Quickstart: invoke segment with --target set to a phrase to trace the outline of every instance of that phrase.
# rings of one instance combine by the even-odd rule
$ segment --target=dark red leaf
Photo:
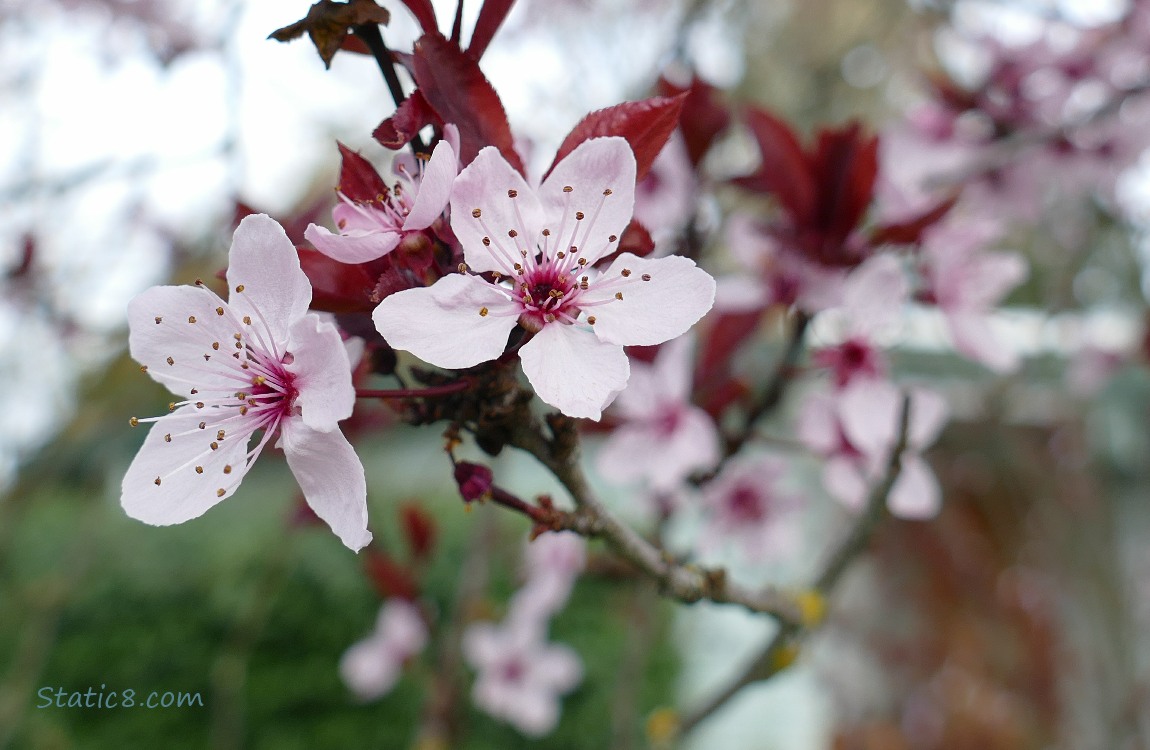
[[[372,133],[373,138],[388,149],[397,150],[405,146],[425,125],[432,124],[442,128],[442,122],[428,104],[422,93],[417,89],[411,93],[397,108],[395,113],[381,122]]]
[[[786,123],[766,111],[756,107],[749,107],[746,113],[748,124],[759,147],[762,163],[754,174],[738,179],[736,183],[750,190],[775,195],[795,224],[808,225],[815,214],[816,196],[816,186],[798,138]]]
[[[425,33],[431,33],[438,30],[438,26],[433,6],[431,0],[399,0],[405,5],[415,18]]]
[[[679,121],[679,128],[683,136],[691,164],[697,166],[710,148],[716,137],[730,125],[731,117],[729,109],[723,100],[719,89],[694,76],[686,88],[661,77],[657,85],[659,93],[666,96],[686,93]]]
[[[637,164],[637,180],[643,179],[677,125],[686,94],[669,97],[657,97],[635,102],[626,102],[590,113],[577,124],[562,142],[548,173],[568,154],[584,141],[594,137],[619,136],[626,139],[634,152]]]
[[[370,547],[365,550],[362,558],[366,574],[382,598],[397,597],[410,601],[416,599],[419,589],[418,584],[411,572],[376,548]]]
[[[522,162],[514,147],[513,138],[503,106],[497,94],[480,69],[478,63],[439,33],[427,33],[416,42],[413,55],[413,75],[423,97],[444,123],[453,123],[459,128],[461,161],[465,165],[471,162],[481,148],[490,145],[498,148],[505,160],[520,173],[524,172]]]
[[[473,59],[480,60],[489,44],[514,4],[515,0],[486,0],[479,13],[469,44],[467,52]]]
[[[920,214],[910,219],[899,222],[877,226],[872,231],[869,242],[872,246],[876,246],[888,243],[895,244],[915,244],[920,242],[922,233],[943,218],[955,204],[959,196],[956,194],[942,201]]]
[[[434,548],[437,536],[437,529],[434,519],[415,503],[404,503],[400,509],[400,520],[403,531],[413,558],[422,560],[427,558]]]
[[[341,143],[337,142],[342,159],[338,190],[353,201],[371,203],[383,196],[388,192],[387,186],[374,167],[364,157],[349,149]]]
[[[331,0],[320,0],[310,7],[305,18],[271,33],[268,38],[283,42],[292,41],[306,32],[311,39],[326,67],[329,67],[336,52],[343,46],[352,27],[368,24],[388,24],[390,13],[372,0],[350,0],[346,2],[335,2]]]
[[[745,383],[735,378],[728,378],[707,388],[698,402],[703,409],[718,423],[724,411],[732,404],[746,397],[750,391]]]
[[[706,386],[717,375],[725,374],[729,368],[731,358],[742,343],[757,329],[764,310],[755,310],[747,312],[723,313],[715,317],[708,330],[697,365],[695,376],[695,382]]]
[[[376,282],[373,275],[363,266],[340,263],[313,249],[298,247],[297,252],[302,268],[313,288],[311,309],[336,313],[359,312],[370,312],[375,306],[370,298]]]
[[[872,201],[878,166],[878,138],[864,136],[859,122],[852,122],[840,129],[824,129],[819,132],[815,151],[811,159],[811,169],[815,179],[818,198],[818,211],[813,220],[814,226],[823,229],[827,237],[835,241],[842,241],[859,222]]]

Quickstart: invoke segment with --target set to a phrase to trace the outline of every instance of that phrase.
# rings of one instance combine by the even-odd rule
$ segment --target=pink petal
[[[663,345],[653,363],[657,386],[660,393],[668,400],[686,404],[690,397],[693,377],[694,336],[684,335],[671,340]]]
[[[301,410],[301,418],[310,428],[323,432],[337,429],[338,422],[351,416],[355,401],[355,392],[351,377],[351,368],[345,344],[335,326],[314,314],[309,314],[292,326],[289,348],[295,360],[285,368],[295,375],[294,385],[299,390],[295,403]]]
[[[465,261],[473,272],[498,271],[510,275],[509,262],[501,262],[495,251],[501,246],[513,261],[520,260],[516,248],[525,245],[532,249],[544,224],[543,211],[538,198],[519,173],[506,162],[494,146],[481,149],[474,160],[459,175],[452,188],[450,203],[451,211],[451,227],[464,249]],[[512,229],[517,233],[518,241],[512,241],[508,234]],[[482,241],[488,237],[494,247],[486,247]],[[509,197],[509,191],[514,191],[515,198]]]
[[[375,310],[372,317],[378,330],[393,348],[409,351],[427,363],[449,369],[467,368],[496,358],[503,353],[510,331],[516,324],[518,308],[498,288],[478,277],[464,274],[448,274],[429,287],[406,290],[386,297]]]
[[[180,523],[199,516],[234,492],[247,470],[247,440],[237,438],[217,440],[215,425],[199,430],[198,423],[210,420],[211,410],[188,405],[180,408],[153,424],[143,445],[132,462],[122,482],[121,504],[128,516],[152,525],[168,525]],[[155,482],[157,477],[163,478],[159,486]],[[210,446],[213,442],[218,446],[214,451]]]
[[[421,230],[428,227],[440,216],[447,207],[452,190],[452,185],[458,173],[458,161],[456,153],[447,140],[441,140],[436,146],[422,173],[422,177],[414,202],[403,225],[405,231]]]
[[[580,327],[553,323],[545,326],[520,351],[523,370],[538,396],[545,402],[571,417],[583,417],[598,420],[602,412],[626,385],[629,375],[629,364],[621,346],[602,342],[590,332]]]
[[[539,198],[548,221],[562,220],[558,225],[549,227],[560,239],[564,247],[575,246],[579,248],[579,255],[592,263],[617,249],[618,239],[631,220],[635,201],[636,163],[633,152],[625,139],[618,137],[591,138],[580,144],[559,163],[539,188]],[[576,211],[582,212],[584,219],[575,221]]]
[[[828,456],[839,448],[839,425],[835,402],[830,394],[822,392],[812,392],[803,401],[797,418],[796,431],[798,439],[813,451]]]
[[[212,356],[229,356],[212,346],[214,342],[228,348],[241,323],[230,312],[230,307],[206,289],[189,286],[158,286],[149,288],[131,300],[128,305],[129,349],[133,359],[145,366],[149,375],[175,393],[189,396],[191,388],[212,385],[212,376],[204,372]],[[225,310],[224,316],[217,314],[217,308]]]
[[[909,296],[909,284],[898,260],[890,255],[875,255],[856,268],[846,279],[843,304],[847,311],[852,329],[861,332],[869,332],[889,325],[896,321]]]
[[[333,259],[346,264],[359,264],[380,258],[394,250],[402,239],[402,234],[378,229],[345,229],[345,233],[335,234],[323,227],[313,224],[305,230],[305,238],[320,252]]]
[[[908,432],[908,447],[917,450],[931,445],[937,438],[949,418],[949,407],[944,397],[939,393],[923,388],[912,388],[911,392],[910,417]]]
[[[607,304],[591,308],[597,319],[594,329],[596,335],[604,342],[621,345],[652,345],[662,343],[683,334],[709,311],[714,301],[716,285],[714,279],[691,260],[680,256],[672,256],[656,259],[642,258],[626,253],[619,256],[599,278],[599,288],[592,286],[583,299],[589,302],[609,300]],[[624,268],[632,272],[628,279],[635,283],[619,285],[604,285],[602,281],[618,279]],[[617,292],[622,293],[622,299],[612,299]],[[641,280],[648,274],[650,281]]]
[[[936,516],[941,506],[941,491],[936,477],[924,460],[918,455],[909,452],[903,455],[901,472],[895,483],[888,498],[888,506],[892,514],[903,518],[918,519],[927,519]]]
[[[571,648],[557,643],[543,646],[536,654],[532,661],[533,681],[546,691],[564,693],[576,687],[583,678],[583,668],[581,659]]]
[[[869,457],[885,460],[897,441],[903,396],[897,387],[885,380],[856,378],[839,394],[838,411],[843,431],[851,444]]]
[[[234,235],[229,257],[227,276],[231,306],[241,316],[249,314],[274,342],[286,342],[289,327],[307,312],[312,292],[310,283],[302,271],[295,247],[279,224],[265,215],[248,215],[240,223]]]
[[[961,296],[962,305],[967,308],[984,310],[997,305],[1006,294],[1029,276],[1029,268],[1022,256],[1016,253],[983,253],[969,259],[960,277],[962,281]]]
[[[982,364],[994,372],[1004,374],[1014,371],[1020,364],[1020,356],[1016,351],[1004,344],[1000,336],[994,332],[986,315],[979,312],[952,312],[945,317],[956,348],[961,353],[969,358]]]
[[[279,444],[309,506],[324,521],[350,550],[359,551],[371,541],[372,535],[367,529],[366,481],[363,467],[352,447],[338,428],[326,433],[313,430],[300,419],[288,419],[283,423]]]
[[[716,309],[725,312],[745,312],[761,309],[771,302],[769,289],[758,279],[745,276],[724,276],[716,280],[716,296],[714,305]]]
[[[366,701],[381,697],[391,690],[398,681],[401,675],[402,661],[392,654],[383,640],[375,636],[356,643],[345,651],[339,662],[339,670],[341,677],[350,690],[361,700]]]
[[[861,510],[865,503],[870,488],[866,478],[859,464],[845,457],[832,457],[824,467],[822,478],[824,487],[830,495],[850,509],[855,510]]]

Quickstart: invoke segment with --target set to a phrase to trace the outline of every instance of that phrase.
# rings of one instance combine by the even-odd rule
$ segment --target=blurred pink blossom
[[[381,697],[391,690],[399,679],[405,663],[424,649],[428,641],[427,627],[417,607],[406,600],[392,598],[387,601],[380,610],[373,633],[350,647],[341,658],[339,667],[341,676],[347,686],[360,700],[367,701]]]
[[[786,470],[786,464],[779,456],[762,452],[737,456],[725,465],[720,473],[703,488],[702,499],[705,517],[699,545],[705,549],[724,543],[738,544],[747,557],[755,561],[781,559],[792,553],[799,538],[800,498],[783,490],[781,486]]]

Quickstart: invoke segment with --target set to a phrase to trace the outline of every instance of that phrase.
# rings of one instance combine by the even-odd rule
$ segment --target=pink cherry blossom
[[[489,623],[471,624],[465,632],[462,645],[465,659],[478,673],[472,692],[472,699],[478,707],[492,716],[506,721],[526,735],[540,737],[553,730],[559,720],[559,697],[575,688],[582,681],[583,670],[581,661],[575,652],[565,645],[546,643],[543,627],[529,618],[509,616],[500,627]]]
[[[339,230],[338,235],[316,224],[309,225],[304,236],[321,252],[338,261],[351,264],[368,262],[388,254],[398,246],[407,235],[427,229],[446,210],[452,184],[459,170],[457,149],[450,141],[457,141],[454,126],[448,126],[448,135],[438,143],[424,167],[414,160],[397,159],[396,171],[399,179],[389,193],[369,201],[356,200],[337,190],[340,202],[333,210],[333,219]]]
[[[797,428],[799,439],[824,460],[823,484],[828,493],[850,508],[861,509],[871,488],[881,480],[891,453],[897,442],[903,395],[895,385],[885,380],[859,378],[834,393],[816,392],[809,395],[802,405]],[[936,515],[941,504],[941,493],[936,477],[919,453],[934,441],[945,423],[948,411],[945,400],[938,394],[922,388],[910,390],[910,417],[906,450],[901,457],[901,471],[888,497],[888,507],[894,515],[909,518],[928,518]]]
[[[517,615],[545,621],[562,609],[569,599],[574,583],[586,562],[586,539],[572,532],[553,532],[543,534],[527,544],[524,554],[525,584],[515,593],[510,607]]]
[[[586,140],[563,159],[537,189],[532,189],[493,147],[484,148],[456,180],[451,199],[451,227],[462,245],[470,273],[448,274],[430,287],[402,291],[385,298],[373,315],[378,329],[393,348],[409,351],[432,365],[453,369],[469,367],[500,357],[517,322],[532,335],[519,352],[525,374],[540,398],[569,416],[596,419],[626,385],[630,372],[623,345],[654,345],[683,334],[710,309],[714,298],[714,280],[687,258],[675,256],[653,259],[623,253],[601,271],[594,265],[617,249],[619,237],[629,222],[634,202],[636,163],[625,139],[613,137]]]
[[[199,516],[235,491],[252,463],[274,436],[311,507],[353,551],[363,548],[372,538],[367,528],[366,486],[363,467],[337,424],[352,413],[355,397],[347,351],[336,327],[307,312],[312,288],[301,270],[296,250],[280,226],[264,215],[245,217],[234,234],[227,275],[231,298],[226,302],[204,286],[156,286],[135,297],[128,306],[130,352],[153,378],[184,398],[164,416],[131,421],[155,423],[123,480],[121,502],[129,516],[153,525],[177,524]],[[249,440],[259,431],[263,434],[250,451]]]
[[[1006,346],[990,325],[989,319],[993,310],[1008,292],[1024,280],[1028,272],[1026,263],[1018,253],[983,253],[984,247],[998,237],[1000,230],[994,222],[967,220],[960,222],[951,221],[929,229],[923,245],[924,273],[927,285],[926,297],[936,303],[945,316],[955,347],[959,352],[996,372],[1005,373],[1016,369],[1019,363],[1018,354]]]
[[[342,656],[339,667],[341,676],[347,686],[360,700],[367,701],[381,697],[391,690],[398,681],[405,663],[424,649],[428,641],[427,626],[417,607],[410,602],[394,598],[388,600],[380,610],[373,633],[350,647]]]
[[[705,548],[714,546],[721,542],[730,542],[740,545],[747,557],[755,560],[780,559],[792,552],[799,537],[799,498],[784,491],[781,486],[786,469],[786,463],[777,456],[767,453],[743,454],[731,460],[715,478],[704,487],[702,499],[705,516],[702,544]]]
[[[712,419],[705,411],[690,402],[693,341],[685,336],[666,343],[651,365],[638,362],[631,363],[631,380],[616,401],[617,412],[623,420],[601,447],[598,454],[598,468],[605,478],[622,483],[641,480],[657,491],[671,491],[694,472],[712,467],[719,459],[719,433]]]

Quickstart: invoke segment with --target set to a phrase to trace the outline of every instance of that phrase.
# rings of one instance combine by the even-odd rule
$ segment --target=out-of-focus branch
[[[771,587],[753,591],[728,581],[725,568],[710,569],[679,563],[610,513],[592,492],[580,467],[578,435],[573,421],[557,414],[548,419],[551,435],[547,436],[542,425],[536,420],[523,420],[511,434],[509,443],[531,454],[552,472],[572,497],[576,510],[566,515],[570,520],[569,528],[588,536],[600,537],[615,552],[657,583],[662,594],[685,603],[694,603],[702,600],[739,605],[753,612],[769,614],[784,623],[802,623],[805,613],[802,596]]]
[[[362,24],[353,27],[353,32],[368,46],[380,69],[394,102],[397,107],[405,101],[406,97],[398,77],[390,50],[386,45],[378,25],[374,24]],[[429,149],[418,134],[413,134],[411,144],[414,151],[419,154],[429,154]]]
[[[832,551],[816,579],[813,590],[824,598],[830,595],[849,566],[866,548],[874,530],[885,514],[887,498],[901,471],[902,455],[907,446],[910,412],[910,399],[905,397],[901,411],[898,439],[889,457],[883,479],[872,488],[863,511],[846,536]],[[798,653],[798,640],[810,629],[799,622],[780,622],[779,630],[765,647],[736,678],[700,706],[685,716],[679,726],[680,735],[689,732],[722,707],[745,687],[770,678],[793,663]]]

